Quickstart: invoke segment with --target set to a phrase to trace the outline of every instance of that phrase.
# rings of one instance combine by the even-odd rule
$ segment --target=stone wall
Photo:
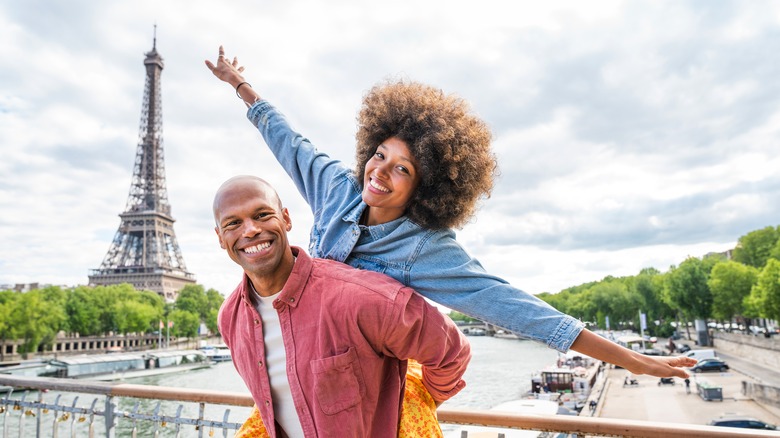
[[[742,381],[742,393],[751,398],[760,404],[772,406],[776,408],[780,408],[780,388],[755,382]]]
[[[753,362],[774,369],[780,362],[780,339],[776,336],[770,337],[728,333],[715,332],[714,337],[714,346],[720,351],[733,356],[748,358]],[[743,381],[742,393],[765,407],[780,409],[780,388],[766,384],[754,382]]]
[[[780,340],[775,336],[768,338],[761,336],[746,335],[730,333],[714,332],[714,346],[719,350],[730,355],[740,357],[748,357],[755,363],[772,368],[776,367],[780,362]]]

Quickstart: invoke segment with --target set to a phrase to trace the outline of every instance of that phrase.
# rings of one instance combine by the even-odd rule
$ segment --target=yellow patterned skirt
[[[399,428],[398,438],[442,438],[443,434],[437,420],[435,402],[422,383],[422,368],[417,362],[410,360],[408,364],[405,389]],[[262,421],[259,411],[255,405],[247,420],[237,432],[235,438],[269,438],[270,436],[267,432]]]

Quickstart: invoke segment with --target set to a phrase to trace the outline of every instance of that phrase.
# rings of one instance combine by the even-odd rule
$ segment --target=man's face
[[[293,260],[287,236],[292,227],[287,208],[282,208],[275,192],[261,180],[247,177],[233,180],[223,185],[215,198],[214,213],[217,225],[215,230],[219,238],[220,246],[227,251],[231,259],[241,266],[252,281],[259,293],[273,294],[281,290],[292,268]],[[278,290],[259,290],[266,287],[275,287],[278,283]]]

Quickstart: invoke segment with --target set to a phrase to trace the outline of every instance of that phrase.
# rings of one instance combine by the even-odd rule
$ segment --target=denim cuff
[[[548,347],[552,348],[561,352],[566,353],[584,328],[584,323],[572,317],[567,315],[561,322],[556,329],[552,337],[550,337],[547,343]]]

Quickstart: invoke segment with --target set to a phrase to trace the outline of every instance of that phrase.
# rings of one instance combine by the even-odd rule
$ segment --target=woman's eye
[[[375,158],[376,157],[380,159],[383,159],[384,157],[384,155],[380,152],[376,152],[375,154]]]
[[[410,174],[409,170],[406,167],[400,166],[397,168],[402,172],[406,174]]]

